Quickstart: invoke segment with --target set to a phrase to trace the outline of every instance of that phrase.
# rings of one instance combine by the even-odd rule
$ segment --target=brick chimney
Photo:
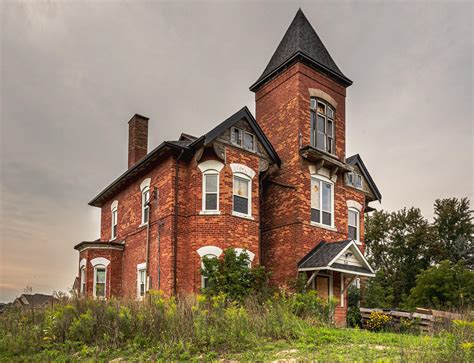
[[[129,125],[129,135],[128,158],[128,168],[132,167],[135,164],[147,154],[148,134],[148,122],[149,118],[143,116],[138,114],[135,114],[128,123]]]

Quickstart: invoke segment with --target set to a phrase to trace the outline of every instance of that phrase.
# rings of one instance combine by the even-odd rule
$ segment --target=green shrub
[[[386,329],[389,325],[389,324],[392,320],[391,316],[380,311],[372,311],[370,315],[366,325],[368,330],[375,331],[380,331]]]

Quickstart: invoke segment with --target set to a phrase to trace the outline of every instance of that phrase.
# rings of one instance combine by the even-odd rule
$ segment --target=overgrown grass
[[[104,361],[120,357],[130,361],[156,360],[161,361],[210,361],[226,358],[247,361],[265,361],[275,359],[294,358],[327,361],[373,361],[378,359],[393,361],[472,361],[474,323],[459,322],[452,329],[435,336],[408,335],[383,332],[376,333],[355,329],[335,329],[330,322],[331,309],[321,303],[314,293],[302,294],[280,294],[263,302],[251,298],[240,304],[230,302],[222,295],[206,299],[202,296],[179,299],[166,299],[155,293],[145,302],[111,300],[103,301],[80,299],[65,300],[51,309],[40,311],[12,311],[0,316],[0,361],[72,361],[83,360]]]

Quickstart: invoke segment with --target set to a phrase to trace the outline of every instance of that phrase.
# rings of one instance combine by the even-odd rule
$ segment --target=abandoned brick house
[[[303,12],[299,10],[263,73],[249,89],[256,94],[256,118],[244,107],[201,137],[182,134],[176,141],[164,141],[151,152],[147,152],[148,118],[137,114],[129,121],[128,169],[93,199],[88,205],[101,208],[101,230],[99,240],[81,242],[74,247],[79,253],[79,289],[82,294],[97,297],[124,296],[141,298],[149,289],[160,289],[166,294],[197,293],[206,283],[201,275],[201,259],[205,256],[219,258],[225,249],[233,248],[239,253],[246,250],[253,265],[264,265],[271,273],[271,282],[276,285],[286,285],[301,273],[307,276],[308,286],[316,289],[322,298],[336,297],[337,301],[336,320],[344,321],[346,310],[346,288],[356,276],[373,276],[373,271],[364,257],[364,214],[371,210],[369,203],[381,199],[381,195],[359,155],[346,157],[346,130],[345,107],[346,88],[353,83],[338,68]]]

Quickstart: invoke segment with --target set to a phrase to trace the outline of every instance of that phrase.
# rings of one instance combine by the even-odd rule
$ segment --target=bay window
[[[317,224],[332,227],[334,226],[334,184],[330,181],[322,177],[317,177],[313,176],[311,179],[311,221]]]

